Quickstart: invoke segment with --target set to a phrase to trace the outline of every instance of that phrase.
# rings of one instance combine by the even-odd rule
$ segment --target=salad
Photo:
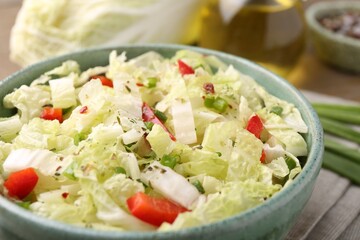
[[[29,86],[24,85],[5,96],[3,102],[5,107],[18,109],[14,116],[0,119],[0,192],[15,203],[40,216],[74,225],[106,230],[141,231],[170,231],[215,222],[239,213],[262,203],[292,182],[302,169],[299,157],[307,155],[307,145],[301,134],[308,130],[297,107],[270,94],[250,77],[225,64],[214,56],[208,56],[183,49],[168,59],[155,52],[149,52],[132,59],[127,59],[126,52],[111,52],[108,66],[98,66],[82,72],[78,63],[71,60],[35,79]]]

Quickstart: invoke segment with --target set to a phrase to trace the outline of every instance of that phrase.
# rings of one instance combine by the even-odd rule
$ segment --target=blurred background
[[[45,1],[25,1],[20,15],[22,0],[0,0],[0,80],[24,66],[44,58],[87,47],[102,46],[108,46],[130,42],[171,42],[196,45],[225,51],[257,61],[284,77],[298,88],[340,97],[347,99],[360,101],[360,75],[341,70],[328,65],[319,60],[314,51],[312,40],[303,13],[313,4],[319,2],[329,2],[335,0],[309,0],[305,1],[283,0],[194,0],[176,1],[158,0],[159,12],[151,8],[151,1],[143,0],[144,6],[148,2],[149,6],[143,7],[139,11],[122,14],[115,11],[103,7],[103,11],[109,11],[108,19],[96,19],[96,14],[101,14],[90,8],[89,4],[83,4],[79,1],[70,1],[72,6],[61,1],[50,1],[64,4],[50,4]],[[12,35],[13,47],[10,47],[11,32],[18,14],[17,26]],[[116,17],[120,23],[116,25],[110,20]],[[103,1],[111,5],[117,5],[116,1]],[[145,11],[155,11],[150,15],[146,15]],[[275,43],[279,43],[280,47],[270,47]],[[152,21],[150,25],[145,25],[144,21]],[[134,27],[126,30],[126,24]],[[118,28],[120,34],[114,34]],[[56,25],[60,20],[61,26]],[[47,42],[51,42],[53,47],[50,46]],[[13,57],[10,61],[10,52]],[[347,0],[357,2],[360,0]],[[250,4],[256,4],[255,8]],[[267,59],[270,54],[271,60]]]

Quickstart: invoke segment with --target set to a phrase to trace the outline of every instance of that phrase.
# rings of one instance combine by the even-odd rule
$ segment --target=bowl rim
[[[90,229],[49,219],[35,214],[18,206],[6,198],[0,195],[0,208],[17,217],[24,218],[29,221],[38,226],[58,231],[64,231],[78,237],[100,237],[110,239],[126,238],[127,239],[167,239],[175,236],[180,237],[185,237],[203,233],[208,230],[221,229],[235,229],[234,222],[241,221],[245,219],[260,219],[262,216],[261,212],[267,212],[273,209],[281,208],[282,204],[281,200],[288,196],[294,197],[301,192],[302,188],[317,177],[321,167],[323,153],[324,149],[323,142],[323,132],[319,118],[309,102],[301,92],[288,82],[281,77],[246,59],[223,52],[192,46],[176,44],[172,44],[154,43],[155,44],[128,44],[116,46],[91,48],[70,53],[40,61],[12,74],[0,82],[0,86],[24,74],[32,69],[41,68],[46,63],[58,61],[64,61],[78,55],[86,53],[93,53],[97,51],[110,51],[118,48],[125,49],[124,51],[141,48],[149,50],[156,49],[171,51],[186,49],[209,55],[215,55],[223,60],[237,62],[271,77],[275,83],[280,85],[288,90],[292,95],[296,96],[296,102],[302,105],[303,109],[299,109],[302,115],[305,114],[309,121],[309,141],[311,141],[311,147],[308,151],[307,161],[300,173],[291,184],[274,195],[263,203],[257,206],[223,220],[203,225],[173,231],[159,232],[119,231]],[[310,135],[310,129],[314,130]]]
[[[331,1],[329,2],[318,2],[311,5],[308,8],[305,12],[305,17],[308,24],[312,29],[325,37],[333,40],[339,43],[350,45],[354,47],[360,47],[360,40],[355,39],[351,37],[342,34],[338,34],[322,26],[317,19],[318,15],[323,15],[327,13],[340,12],[344,10],[350,9],[360,11],[360,2],[350,1],[345,1],[337,2]]]

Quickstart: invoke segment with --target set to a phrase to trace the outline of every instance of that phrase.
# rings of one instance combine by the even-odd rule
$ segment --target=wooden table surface
[[[311,41],[309,41],[309,46],[303,55],[295,69],[290,74],[287,79],[298,88],[313,91],[320,93],[341,97],[346,99],[360,101],[360,75],[355,75],[339,71],[324,64],[317,59],[312,50]],[[14,63],[11,62],[9,58],[9,46],[10,32],[21,4],[21,0],[0,0],[0,79],[4,78],[15,71],[20,69],[20,67]],[[319,0],[311,0],[305,4],[308,5]]]

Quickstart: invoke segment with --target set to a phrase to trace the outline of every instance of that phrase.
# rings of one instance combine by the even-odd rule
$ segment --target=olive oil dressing
[[[202,15],[202,28],[200,34],[199,45],[203,47],[219,50],[234,54],[257,62],[262,65],[279,74],[285,76],[295,65],[302,52],[305,41],[305,30],[303,16],[302,3],[297,0],[211,0],[203,10]]]

